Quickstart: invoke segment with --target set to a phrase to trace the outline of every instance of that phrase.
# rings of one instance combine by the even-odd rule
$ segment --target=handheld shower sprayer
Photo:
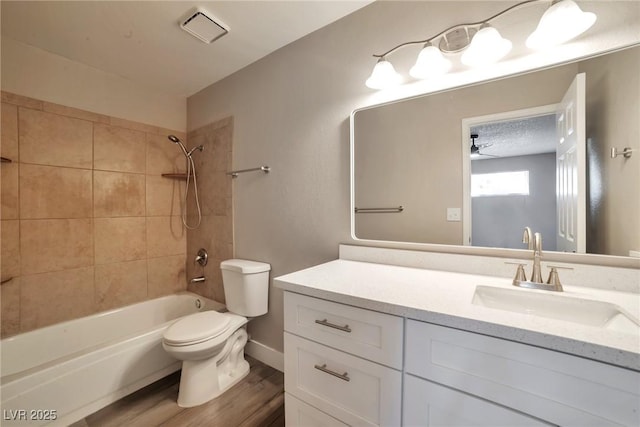
[[[197,146],[188,151],[179,138],[174,135],[168,135],[168,139],[179,146],[185,157],[187,166],[185,194],[181,211],[182,222],[186,229],[197,229],[201,222],[201,210],[199,202],[197,182],[195,166],[192,156],[193,152],[197,150],[201,152],[205,149],[203,145]],[[193,183],[198,219],[195,226],[188,225],[187,220],[187,200],[189,189],[190,179],[193,179]]]

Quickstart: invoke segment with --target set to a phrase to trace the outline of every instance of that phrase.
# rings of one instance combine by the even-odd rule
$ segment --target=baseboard
[[[275,369],[281,372],[284,372],[284,354],[257,341],[249,340],[245,347],[245,353],[250,356]]]

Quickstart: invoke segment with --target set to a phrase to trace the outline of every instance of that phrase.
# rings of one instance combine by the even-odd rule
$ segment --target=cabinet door
[[[349,427],[349,426],[305,403],[294,397],[290,393],[285,393],[285,421],[287,427]]]
[[[409,375],[405,375],[403,413],[404,427],[434,427],[438,426],[457,427],[516,427],[543,426],[547,427],[551,425],[539,420],[467,394]]]
[[[402,374],[398,371],[342,352],[285,332],[284,336],[285,352],[285,391],[309,404],[349,425],[368,426],[399,426],[401,415]]]
[[[417,321],[409,320],[407,324],[405,372],[474,395],[513,409],[542,418],[556,424],[569,427],[640,426],[640,373],[546,349]]]

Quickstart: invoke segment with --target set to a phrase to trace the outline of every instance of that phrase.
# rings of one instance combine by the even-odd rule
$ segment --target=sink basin
[[[638,333],[640,325],[637,319],[627,313],[619,306],[608,302],[589,300],[553,294],[549,294],[524,290],[508,289],[489,286],[477,286],[473,297],[472,304],[491,308],[572,322],[580,324],[625,332]]]

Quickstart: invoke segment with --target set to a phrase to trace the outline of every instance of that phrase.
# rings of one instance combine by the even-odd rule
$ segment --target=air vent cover
[[[229,32],[229,28],[219,20],[215,19],[207,12],[199,8],[198,8],[181,21],[180,27],[198,39],[206,43],[211,43]]]

